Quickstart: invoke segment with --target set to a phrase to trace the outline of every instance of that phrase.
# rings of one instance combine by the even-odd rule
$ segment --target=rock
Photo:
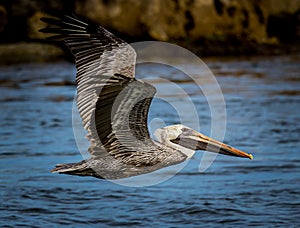
[[[169,1],[153,0],[149,5],[146,11],[142,16],[142,21],[146,26],[150,36],[155,39],[163,41],[168,41],[172,40],[183,39],[186,37],[188,30],[193,29],[190,27],[194,27],[194,21],[189,28],[185,27],[189,22],[190,11],[186,9],[192,4],[185,0],[179,1]]]
[[[66,0],[62,1],[56,0],[19,0],[17,1],[0,1],[0,41],[8,43],[14,42],[43,40],[46,35],[37,31],[45,25],[40,21],[40,17],[56,12],[70,13],[74,11],[78,14],[97,22],[118,35],[125,35],[126,40],[147,40],[151,39],[175,43],[192,49],[203,48],[207,50],[216,50],[216,53],[226,52],[222,46],[229,50],[233,46],[233,54],[236,49],[238,53],[249,53],[259,45],[274,45],[283,44],[292,46],[295,42],[300,44],[300,0],[209,0],[91,0]],[[2,45],[0,57],[5,53],[6,59],[0,61],[13,61],[14,56],[9,58],[7,53]],[[35,57],[27,57],[30,59],[39,58],[39,54]],[[33,53],[28,48],[25,53]],[[38,47],[36,53],[41,53]],[[24,58],[20,54],[18,58]],[[25,47],[22,43],[21,49]]]
[[[247,40],[259,43],[277,43],[276,38],[268,33],[268,22],[270,17],[284,13],[288,15],[292,15],[300,11],[300,0],[266,0],[262,1],[250,0],[214,0],[210,1],[204,0],[155,0],[147,1],[125,0],[89,0],[83,1],[77,0],[75,3],[76,12],[98,22],[106,27],[114,29],[133,36],[147,37],[148,36],[154,39],[164,41],[175,41],[194,42],[201,38],[224,41],[233,37],[242,41]]]
[[[73,12],[74,10],[73,3],[74,5],[74,0],[66,0],[62,1],[56,0],[46,0],[42,1],[36,0],[19,0],[15,1],[0,1],[0,29],[3,22],[1,16],[1,12],[5,9],[7,22],[5,32],[0,38],[1,41],[8,42],[17,42],[30,39],[43,38],[33,29],[37,29],[40,22],[37,17],[46,14],[44,13],[50,14],[54,12]]]
[[[46,44],[32,43],[25,43],[21,42],[23,43],[9,44],[1,44],[0,47],[0,65],[7,64],[16,64],[30,62],[36,62],[55,61],[63,58],[65,55],[61,49],[55,46]]]
[[[79,0],[75,0],[75,5],[76,13],[77,13],[101,24],[102,26],[113,29],[125,34],[129,34],[131,36],[143,36],[145,31],[144,32],[143,25],[140,19],[144,13],[148,5],[148,1],[134,0],[87,0],[83,1]]]
[[[36,11],[32,16],[28,18],[28,37],[31,39],[45,39],[45,38],[50,35],[43,33],[39,32],[40,29],[45,28],[46,24],[40,20],[40,18],[45,17],[50,17],[50,15],[45,14],[40,11]]]
[[[6,9],[3,5],[0,5],[0,34],[2,33],[4,29],[7,24],[8,21],[8,17]]]
[[[233,0],[229,1],[221,0],[208,1],[204,0],[192,1],[194,0],[168,1],[154,0],[142,18],[147,27],[150,34],[153,38],[166,41],[182,39],[191,40],[196,40],[202,37],[214,40],[225,40],[233,36],[241,40],[246,39],[255,41],[259,43],[267,43],[270,41],[274,44],[274,38],[269,40],[268,32],[266,28],[270,16],[281,12],[285,12],[291,14],[300,9],[300,0],[281,1],[279,0],[265,1]]]

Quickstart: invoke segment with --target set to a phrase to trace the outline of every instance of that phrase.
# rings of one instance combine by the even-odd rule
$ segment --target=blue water
[[[242,59],[207,59],[206,62],[216,76],[224,95],[227,109],[227,129],[224,141],[233,146],[253,154],[254,160],[243,159],[218,155],[211,167],[201,174],[198,169],[203,153],[199,152],[176,176],[155,186],[137,188],[122,186],[108,181],[91,178],[53,174],[49,172],[56,164],[81,161],[82,157],[76,145],[73,133],[71,116],[73,97],[75,93],[74,79],[75,69],[73,65],[65,62],[42,64],[32,64],[0,67],[0,140],[0,178],[1,198],[0,225],[8,227],[24,226],[33,227],[78,227],[87,225],[96,227],[115,226],[134,226],[195,227],[238,226],[242,227],[253,225],[265,227],[300,226],[300,67],[300,56],[282,56]],[[175,78],[180,86],[185,89],[196,105],[201,121],[201,131],[210,134],[210,112],[205,99],[190,80],[180,80],[180,73],[162,66],[146,65],[140,67],[138,73],[149,74],[159,71],[165,77]],[[151,116],[161,118],[167,124],[178,123],[178,118],[169,106],[158,100],[151,107]],[[157,81],[157,87],[162,85]]]

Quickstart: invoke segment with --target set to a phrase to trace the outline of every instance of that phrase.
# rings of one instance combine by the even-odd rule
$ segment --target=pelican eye
[[[193,134],[193,130],[189,128],[182,128],[181,131],[182,129],[182,134],[186,136],[194,135]]]

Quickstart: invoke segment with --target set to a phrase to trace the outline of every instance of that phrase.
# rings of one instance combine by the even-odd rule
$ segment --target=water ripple
[[[300,101],[299,88],[300,84],[299,57],[271,57],[267,58],[219,61],[211,60],[210,64],[223,91],[227,107],[227,128],[225,142],[254,154],[254,160],[237,159],[218,155],[212,166],[205,173],[199,173],[198,168],[203,153],[199,151],[182,171],[166,182],[147,188],[127,188],[110,182],[87,177],[80,177],[51,174],[50,170],[58,163],[67,162],[76,162],[82,159],[74,140],[71,118],[73,97],[75,93],[74,80],[74,66],[68,63],[38,64],[4,67],[0,67],[0,85],[3,92],[0,101],[1,108],[0,117],[0,164],[1,226],[6,227],[66,227],[90,226],[101,227],[113,226],[186,227],[216,227],[221,226],[236,227],[258,226],[265,227],[299,227],[300,201],[299,202],[300,171],[299,143],[300,129],[299,105]],[[201,116],[201,130],[210,130],[210,110],[203,95],[190,79],[183,78],[175,69],[158,66],[162,76],[168,77],[188,92]],[[168,125],[177,122],[176,116],[168,111],[164,104],[159,102],[151,108],[151,116],[162,118]],[[142,75],[154,74],[153,65],[145,65],[137,70]]]

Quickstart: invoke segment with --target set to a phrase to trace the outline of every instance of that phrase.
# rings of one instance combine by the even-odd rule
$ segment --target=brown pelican
[[[51,172],[109,179],[119,179],[149,173],[162,168],[178,164],[190,158],[196,150],[205,150],[232,156],[243,157],[252,159],[252,155],[234,148],[210,138],[190,128],[180,124],[157,129],[155,135],[158,141],[154,141],[150,137],[147,126],[148,110],[156,91],[153,86],[145,82],[135,79],[135,71],[136,53],[131,46],[102,27],[93,23],[84,20],[74,15],[70,16],[66,15],[57,19],[51,18],[40,19],[49,25],[40,31],[53,34],[48,39],[56,41],[63,41],[75,56],[77,72],[76,80],[77,86],[77,96],[76,101],[84,129],[88,131],[87,138],[90,142],[89,150],[91,157],[78,163],[57,165]]]

